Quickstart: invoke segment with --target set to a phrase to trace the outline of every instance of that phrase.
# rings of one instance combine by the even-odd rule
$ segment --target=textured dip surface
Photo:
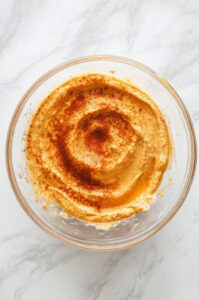
[[[109,222],[119,220],[139,212],[147,211],[161,180],[168,163],[169,155],[169,139],[167,126],[163,116],[156,104],[145,94],[136,88],[115,78],[100,74],[86,74],[86,75],[74,78],[60,86],[44,100],[33,117],[27,133],[26,152],[28,172],[35,191],[48,202],[55,201],[68,213],[78,218],[91,222]]]

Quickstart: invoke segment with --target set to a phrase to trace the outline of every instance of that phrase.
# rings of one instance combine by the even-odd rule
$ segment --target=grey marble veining
[[[197,170],[193,186],[185,203],[173,220],[157,234],[143,243],[122,251],[100,253],[84,251],[62,244],[37,228],[21,209],[10,187],[6,172],[4,146],[10,118],[19,100],[30,85],[41,75],[56,65],[69,59],[92,54],[112,54],[130,57],[151,67],[169,80],[185,102],[193,121],[197,137],[199,139],[199,102],[198,97],[199,75],[199,2],[180,0],[107,0],[58,1],[34,0],[1,0],[0,21],[0,102],[1,106],[0,113],[1,124],[0,137],[1,178],[0,185],[0,209],[1,213],[0,224],[0,300],[24,300],[43,299],[74,300],[78,299],[99,300],[115,299],[156,300],[199,299],[199,262],[198,258],[199,244],[199,194],[198,190],[199,176]]]

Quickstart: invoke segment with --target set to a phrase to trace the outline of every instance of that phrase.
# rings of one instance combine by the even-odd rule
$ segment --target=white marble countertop
[[[0,140],[1,177],[0,186],[1,199],[0,204],[0,300],[22,300],[45,299],[52,300],[101,299],[172,300],[199,299],[199,176],[197,171],[194,183],[184,205],[170,223],[157,234],[143,243],[121,251],[101,253],[80,250],[63,244],[39,229],[29,218],[19,205],[11,189],[6,171],[4,147],[9,122],[15,107],[26,90],[39,76],[53,67],[69,59],[92,54],[115,54],[135,59],[151,67],[168,79],[183,99],[192,117],[198,138],[199,134],[199,1],[175,0],[72,0],[6,0],[1,0],[0,16],[0,117],[1,121]]]

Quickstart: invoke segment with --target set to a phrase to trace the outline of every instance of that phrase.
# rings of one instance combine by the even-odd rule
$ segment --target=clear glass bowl
[[[124,248],[142,241],[149,237],[161,229],[175,214],[183,203],[190,188],[192,182],[196,164],[196,142],[193,127],[187,111],[179,96],[166,80],[162,78],[151,69],[135,61],[126,58],[111,56],[91,56],[70,61],[59,66],[51,70],[36,81],[23,97],[18,106],[11,121],[7,139],[7,167],[10,180],[13,189],[19,202],[31,219],[43,229],[49,233],[63,241],[79,247],[98,250],[111,250]],[[26,133],[32,116],[36,111],[39,105],[49,93],[64,82],[71,78],[86,73],[100,73],[110,75],[125,81],[130,82],[149,95],[158,105],[165,117],[169,128],[172,142],[172,154],[170,165],[165,173],[159,189],[158,198],[149,211],[145,213],[141,213],[131,217],[114,223],[112,228],[100,228],[93,226],[88,223],[72,217],[66,218],[54,213],[54,208],[45,209],[41,208],[41,203],[35,203],[35,195],[31,184],[28,179],[24,149]],[[163,196],[160,196],[162,190],[164,190]],[[62,209],[57,207],[58,212]]]

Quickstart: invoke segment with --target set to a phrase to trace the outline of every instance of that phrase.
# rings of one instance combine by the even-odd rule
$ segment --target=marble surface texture
[[[170,223],[157,234],[143,243],[122,251],[100,253],[80,250],[63,244],[39,229],[29,218],[18,204],[9,184],[5,162],[5,140],[10,119],[20,99],[29,86],[41,75],[53,67],[69,59],[95,54],[115,54],[135,59],[153,68],[170,82],[178,92],[185,103],[194,123],[197,139],[199,136],[199,1],[174,0],[29,0],[0,0],[0,117],[1,121],[0,138],[0,170],[1,174],[0,187],[0,296],[0,300],[31,300],[35,299],[62,300],[78,299],[95,300],[119,299],[154,300],[172,300],[199,299],[199,175],[197,170],[193,185],[184,205]]]

